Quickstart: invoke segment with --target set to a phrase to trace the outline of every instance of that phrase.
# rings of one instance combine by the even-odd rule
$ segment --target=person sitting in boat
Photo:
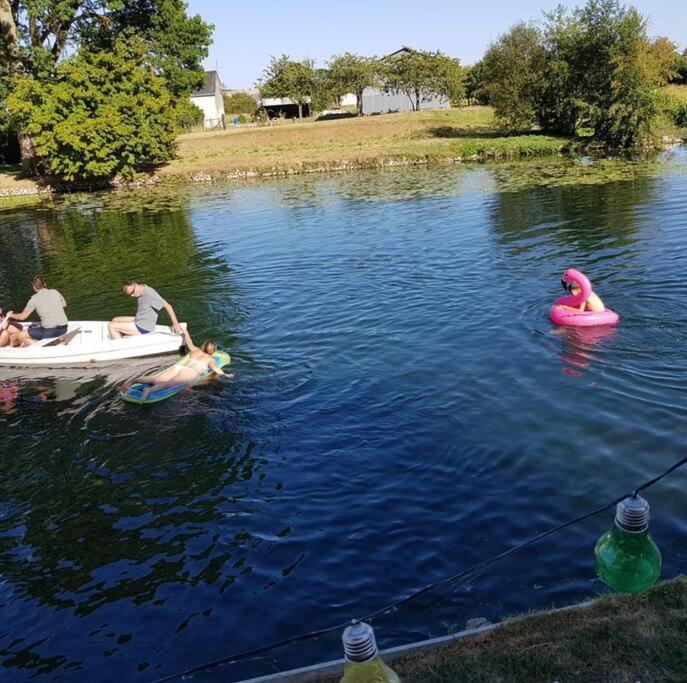
[[[172,327],[175,333],[181,333],[181,329],[174,310],[170,304],[162,298],[155,289],[145,284],[141,284],[133,280],[126,280],[122,287],[124,293],[133,298],[137,299],[137,310],[135,316],[121,316],[113,318],[108,324],[108,330],[111,339],[119,339],[123,336],[130,335],[146,334],[155,331],[158,316],[161,309],[165,309],[172,323]]]
[[[174,386],[187,384],[192,382],[209,369],[215,374],[230,377],[234,375],[227,375],[217,364],[212,355],[217,349],[216,343],[212,340],[207,340],[199,347],[194,344],[187,330],[183,329],[183,334],[186,345],[190,353],[190,357],[175,364],[163,372],[158,374],[133,378],[124,383],[121,389],[124,393],[134,384],[149,384],[149,386],[141,392],[141,402],[145,401],[149,394]]]
[[[40,275],[35,275],[32,280],[34,294],[30,299],[21,313],[8,312],[4,322],[8,326],[3,329],[9,334],[9,346],[29,346],[39,340],[59,337],[67,333],[68,321],[64,311],[67,304],[60,292],[54,289],[48,289],[45,279]],[[27,330],[20,329],[12,325],[12,321],[23,321],[27,319],[35,311],[40,319],[40,323],[31,324]]]
[[[5,347],[9,345],[11,340],[10,333],[13,327],[18,332],[22,330],[22,325],[19,323],[11,320],[5,316],[3,311],[0,307],[0,347]]]
[[[591,291],[587,299],[580,304],[579,307],[565,306],[563,307],[569,309],[582,312],[586,311],[595,312],[602,312],[606,310],[602,300],[600,298],[595,292]],[[580,286],[575,280],[569,284],[568,289],[571,295],[578,296],[582,291]]]

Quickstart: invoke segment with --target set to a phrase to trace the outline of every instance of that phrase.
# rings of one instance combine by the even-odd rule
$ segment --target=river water
[[[102,369],[50,371],[0,370],[0,654],[4,680],[150,680],[234,653],[372,611],[621,495],[685,455],[687,370],[687,240],[687,151],[683,147],[652,161],[552,161],[392,170],[168,191],[66,197],[48,204],[0,210],[0,304],[19,311],[30,295],[30,275],[39,271],[66,296],[73,320],[131,314],[133,302],[120,292],[121,280],[134,276],[156,287],[187,322],[197,343],[211,336],[234,357],[232,382],[209,382],[152,407],[122,403],[115,388],[127,374],[168,364],[169,357]],[[496,619],[526,610],[561,605],[605,591],[594,575],[592,546],[613,519],[611,512],[571,527],[447,590],[433,591],[374,621],[382,647],[445,634],[476,615]],[[546,316],[566,266],[587,271],[604,302],[623,316],[619,327],[579,331],[554,329]],[[652,532],[663,553],[666,578],[686,570],[685,473],[678,471],[647,493],[653,510]],[[341,656],[338,633],[195,676],[198,681],[229,681]]]

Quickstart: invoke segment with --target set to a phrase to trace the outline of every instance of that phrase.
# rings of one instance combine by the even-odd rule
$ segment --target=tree
[[[529,129],[535,125],[537,120],[536,110],[533,94],[541,77],[545,56],[541,32],[534,24],[518,23],[489,46],[484,58],[483,88],[495,111],[497,119],[503,128],[513,131]]]
[[[151,68],[145,41],[135,34],[125,31],[109,50],[91,50],[82,48],[77,55],[64,60],[55,68],[55,78],[47,82],[33,76],[18,77],[12,92],[7,99],[7,107],[20,128],[31,136],[42,165],[47,172],[69,181],[96,178],[109,178],[119,173],[131,176],[140,162],[158,162],[170,159],[173,153],[176,125],[171,96],[162,77],[155,74]]]
[[[390,58],[384,66],[383,74],[386,90],[405,93],[410,99],[414,110],[419,110],[421,102],[430,98],[435,94],[444,95],[453,102],[464,97],[465,89],[464,80],[465,76],[458,60],[449,57],[440,52],[425,52],[405,48],[400,55]]]
[[[482,59],[473,65],[466,68],[465,73],[465,83],[466,95],[469,105],[476,104],[484,105],[489,103],[487,94],[484,88],[484,79],[485,67]]]
[[[261,96],[266,97],[288,98],[294,101],[298,106],[299,118],[302,118],[302,106],[311,98],[316,86],[316,76],[313,61],[307,58],[299,62],[292,60],[285,54],[278,58],[271,57],[270,65],[263,71],[263,75],[258,84]]]
[[[594,138],[614,147],[641,144],[650,138],[661,107],[660,89],[670,77],[675,64],[675,46],[665,38],[649,40],[646,30],[646,21],[634,8],[622,6],[617,0],[588,0],[585,6],[569,14],[562,7],[547,15],[542,27],[531,24],[517,24],[488,49],[485,59],[484,87],[502,125],[509,130],[529,129],[536,124],[545,132],[572,135],[583,125],[593,128]]]
[[[366,87],[381,87],[380,70],[380,62],[375,57],[369,58],[346,52],[345,54],[333,56],[328,65],[329,69],[328,77],[333,92],[338,98],[348,93],[354,93],[357,98],[357,108],[358,116],[363,116],[363,92]]]
[[[667,39],[649,40],[647,36],[647,21],[634,8],[622,6],[617,0],[589,0],[584,7],[575,11],[574,15],[580,26],[581,35],[577,55],[576,78],[581,85],[583,96],[590,109],[590,121],[594,131],[594,137],[612,146],[629,146],[644,142],[650,138],[660,107],[660,87],[665,84],[669,75],[675,48]]]
[[[245,92],[235,92],[230,95],[224,95],[224,105],[225,111],[228,115],[235,114],[246,114],[250,116],[254,116],[258,108],[258,104],[252,96]]]
[[[172,106],[186,98],[194,88],[199,87],[203,81],[202,59],[206,57],[213,27],[198,16],[189,17],[186,13],[186,4],[180,0],[25,0],[0,0],[0,28],[7,46],[14,40],[16,47],[12,52],[13,72],[20,70],[42,83],[46,83],[55,77],[58,64],[66,55],[66,47],[71,56],[83,47],[93,52],[111,49],[121,35],[138,35],[145,41],[149,65],[163,78],[167,90],[173,95]],[[22,149],[26,166],[31,164],[29,144]],[[5,89],[11,89],[11,84],[5,83]]]

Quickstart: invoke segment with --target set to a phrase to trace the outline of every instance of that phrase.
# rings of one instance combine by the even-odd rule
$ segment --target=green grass
[[[687,578],[679,577],[659,585],[645,594],[637,596],[613,596],[601,598],[590,607],[526,616],[509,622],[488,634],[459,641],[441,649],[396,660],[390,664],[405,683],[445,683],[461,681],[492,683],[611,682],[687,681]]]
[[[497,127],[491,107],[466,107],[457,109],[411,112],[365,117],[342,118],[324,121],[310,120],[265,127],[247,128],[185,135],[180,137],[178,158],[159,171],[160,176],[190,176],[201,173],[214,177],[245,174],[267,175],[347,168],[367,168],[398,164],[463,159],[467,160],[556,154],[566,147],[568,140],[534,133],[516,136],[505,136]]]

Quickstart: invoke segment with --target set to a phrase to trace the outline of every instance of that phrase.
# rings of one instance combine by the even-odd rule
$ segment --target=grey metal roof
[[[217,71],[213,70],[209,71],[205,71],[205,78],[204,83],[201,89],[192,92],[191,97],[203,96],[214,96],[217,89],[221,89],[221,83]]]

